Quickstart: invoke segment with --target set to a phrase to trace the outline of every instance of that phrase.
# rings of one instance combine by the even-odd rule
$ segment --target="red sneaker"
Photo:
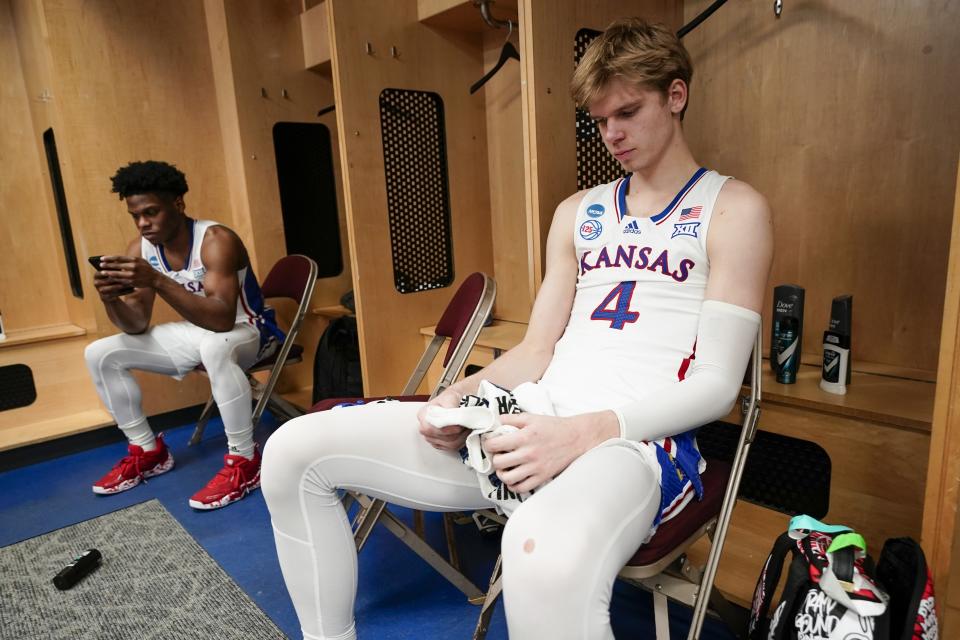
[[[255,448],[255,457],[251,460],[239,455],[225,454],[224,459],[224,467],[199,491],[189,501],[189,505],[196,509],[207,510],[220,508],[242,498],[248,493],[260,485],[260,468],[261,460],[259,448]]]
[[[174,467],[174,460],[161,435],[157,439],[157,448],[151,451],[146,451],[138,445],[128,444],[128,455],[123,458],[105,475],[92,486],[93,492],[99,494],[113,494],[128,490],[138,485],[142,480],[168,472]]]

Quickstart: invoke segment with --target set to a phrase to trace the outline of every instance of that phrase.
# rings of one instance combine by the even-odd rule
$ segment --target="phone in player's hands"
[[[102,270],[101,269],[100,261],[102,256],[98,255],[99,256],[92,256],[88,257],[88,262],[98,271]],[[135,289],[131,286],[120,291],[117,295],[127,295],[134,292]]]

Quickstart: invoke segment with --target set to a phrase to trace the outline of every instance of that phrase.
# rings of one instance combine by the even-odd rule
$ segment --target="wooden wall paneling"
[[[73,296],[68,278],[63,247],[59,235],[57,216],[42,137],[44,131],[52,127],[56,133],[62,129],[53,89],[50,52],[45,42],[46,36],[45,18],[42,4],[34,0],[13,0],[9,5],[16,35],[20,65],[32,122],[30,142],[34,149],[41,176],[40,187],[30,209],[38,226],[46,226],[49,230],[52,246],[49,259],[56,272],[56,278],[46,282],[46,287],[55,287],[50,293],[51,299],[42,304],[57,305],[53,298],[63,302],[66,307],[70,322],[87,330],[95,329],[95,318],[90,306],[83,300]],[[21,149],[20,153],[29,158],[30,152]],[[74,239],[79,240],[77,229],[73,228]],[[58,315],[51,309],[46,309],[54,318]],[[81,272],[81,276],[86,275],[92,283],[92,275]],[[90,286],[84,278],[84,291]]]
[[[520,5],[522,55],[524,59],[525,123],[528,195],[528,207],[532,214],[532,254],[534,265],[534,280],[538,287],[543,275],[542,271],[547,235],[556,205],[576,191],[575,114],[569,88],[574,66],[574,42],[577,31],[582,28],[603,29],[616,18],[628,15],[638,15],[652,22],[662,22],[674,28],[680,28],[683,9],[681,0],[645,0],[641,2],[626,3],[614,0],[571,0],[564,3],[561,12],[554,3],[535,0],[521,0]]]
[[[235,134],[239,139],[248,208],[244,213],[249,216],[249,236],[244,239],[256,248],[257,273],[265,273],[286,252],[285,248],[272,134],[275,122],[318,122],[317,111],[334,101],[330,79],[305,69],[299,17],[300,4],[297,0],[226,3],[221,0],[207,0],[213,18],[213,6],[224,7],[229,48],[229,71],[232,75],[233,97],[237,113]],[[228,70],[218,65],[216,74]],[[329,126],[331,118],[321,122]],[[349,272],[343,280],[349,282]],[[323,9],[322,4],[312,10]]]
[[[300,2],[293,0],[226,3],[221,0],[206,0],[205,8],[210,24],[210,44],[217,86],[218,102],[233,200],[236,204],[236,217],[260,277],[264,277],[275,262],[286,253],[272,134],[275,122],[312,122],[324,124],[330,131],[339,214],[341,245],[344,249],[344,269],[338,276],[319,279],[315,288],[312,307],[337,304],[341,296],[353,286],[347,246],[347,226],[339,173],[338,134],[334,112],[317,118],[320,109],[334,103],[333,88],[328,68],[315,73],[304,66],[304,35],[301,28]],[[306,347],[305,363],[286,369],[279,387],[281,391],[312,386],[313,351],[327,322],[323,317],[311,314],[307,316],[298,342]],[[288,324],[295,312],[293,305],[277,304],[279,316]],[[325,2],[310,9],[311,14],[328,12]],[[314,41],[329,41],[329,33],[312,33]],[[326,30],[326,20],[316,21]]]
[[[948,582],[943,577],[960,576],[960,537],[956,533],[960,524],[960,512],[956,512],[954,517],[950,562],[946,571],[938,571],[935,577],[935,587],[938,600],[940,624],[940,637],[946,638],[955,637],[957,629],[960,629],[960,588],[958,588],[956,579]]]
[[[0,412],[0,451],[80,432],[114,423],[113,419],[102,406],[91,382],[84,361],[83,352],[90,339],[82,337],[0,348],[0,365],[25,364],[31,369],[38,394],[35,402],[27,406]]]
[[[960,347],[960,238],[960,168],[958,168],[949,255],[940,347],[937,390],[935,399],[923,517],[922,543],[936,581],[937,592],[945,602],[955,601],[954,606],[960,607],[960,582],[952,577],[960,575],[960,554],[956,553],[960,540],[960,510],[957,505],[960,500]]]
[[[44,9],[57,106],[63,131],[58,134],[65,184],[79,227],[78,250],[84,255],[122,250],[137,233],[121,202],[110,191],[110,177],[118,167],[132,160],[161,159],[174,163],[187,174],[191,190],[186,196],[187,210],[194,215],[231,222],[223,203],[227,201],[217,113],[212,97],[212,72],[202,5],[187,0],[161,5],[124,4],[122,11],[106,3],[83,5],[65,0],[45,0]]]
[[[324,66],[329,68],[330,59],[329,14],[329,8],[322,2],[300,14],[301,37],[303,44],[303,52],[304,68],[310,69],[315,67]]]
[[[5,0],[0,3],[0,75],[4,80],[0,87],[0,122],[2,126],[0,137],[0,157],[4,160],[0,175],[0,204],[6,213],[0,238],[0,309],[3,313],[4,330],[9,333],[49,325],[65,324],[71,321],[65,298],[70,295],[69,287],[64,291],[61,275],[63,264],[59,235],[50,214],[44,194],[50,192],[50,185],[45,173],[45,159],[40,156],[31,114],[30,99],[21,66],[21,57],[10,4]],[[39,101],[39,93],[32,98]]]
[[[418,17],[420,21],[435,27],[455,29],[477,32],[485,32],[491,29],[483,20],[479,8],[476,3],[471,0],[418,0]],[[499,0],[490,3],[490,13],[494,20],[512,20],[516,23],[518,19],[518,13],[517,0]]]
[[[532,275],[526,209],[523,135],[521,105],[521,63],[510,61],[480,89],[484,93],[485,101],[490,199],[494,267],[492,274],[497,283],[496,318],[524,323],[529,319],[533,298]],[[488,29],[483,34],[483,74],[497,63],[508,31]],[[519,26],[516,25],[510,40],[516,45],[519,39]]]
[[[80,256],[121,251],[137,233],[123,205],[111,191],[109,178],[118,167],[132,160],[160,159],[172,162],[185,172],[192,190],[186,195],[188,213],[232,224],[216,106],[213,98],[213,74],[202,5],[185,0],[158,5],[125,3],[121,10],[109,3],[82,4],[63,0],[46,0],[41,4],[49,58],[57,135],[66,193],[70,203]],[[181,384],[162,376],[138,374],[144,393],[144,410],[150,415],[202,402],[207,393],[205,384]],[[95,295],[85,296],[101,334],[115,333]],[[156,305],[154,323],[180,318],[164,304]],[[92,272],[84,285],[92,292]]]
[[[498,284],[494,314],[498,318],[526,323],[531,312],[533,295],[532,265],[529,255],[529,244],[524,177],[524,161],[521,80],[521,64],[511,61],[481,88],[485,99],[489,183],[494,266],[492,275]],[[496,65],[507,36],[519,50],[520,30],[516,1],[498,2],[491,8],[493,19],[513,21],[513,29],[494,29],[485,23],[478,7],[471,2],[460,0],[418,0],[418,17],[421,22],[437,28],[463,30],[482,34],[483,68],[478,77]]]
[[[239,108],[225,4],[222,0],[204,0],[203,5],[207,31],[212,78],[212,85],[217,113],[217,119],[224,162],[224,178],[227,187],[231,216],[229,221],[221,220],[236,232],[247,246],[251,262],[258,270],[257,248],[253,241],[251,205],[247,183],[239,117]]]
[[[955,117],[960,96],[954,63],[960,53],[960,6],[955,3],[906,3],[895,0],[828,0],[786,7],[780,20],[775,19],[769,3],[728,3],[684,40],[696,66],[685,128],[695,156],[706,165],[748,181],[769,198],[774,214],[776,249],[770,284],[791,282],[806,287],[805,350],[818,355],[832,297],[845,293],[855,295],[853,359],[932,371],[936,370],[957,152],[960,141],[960,119]],[[707,0],[687,0],[684,17],[690,19],[709,4]],[[765,323],[769,321],[770,300],[766,303]]]
[[[339,128],[343,134],[340,148],[358,318],[366,394],[394,393],[402,387],[422,350],[419,328],[436,322],[455,289],[466,275],[476,270],[493,271],[483,96],[468,94],[469,79],[482,75],[482,46],[478,35],[432,28],[419,23],[415,0],[392,3],[390,12],[371,0],[356,1],[326,0],[330,7],[332,64]],[[400,294],[394,289],[379,111],[379,94],[385,87],[438,92],[444,103],[452,225],[455,282],[451,287],[412,294]],[[371,44],[372,54],[366,54],[366,42]],[[397,57],[391,57],[390,47],[396,47]]]

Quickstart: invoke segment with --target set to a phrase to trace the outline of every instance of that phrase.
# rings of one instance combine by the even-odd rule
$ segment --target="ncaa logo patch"
[[[149,264],[156,270],[160,270],[160,264],[159,259],[155,256],[151,255],[148,259]]]
[[[682,223],[674,223],[674,230],[670,239],[680,236],[689,236],[697,239],[697,229],[701,223],[699,222],[686,222]]]
[[[595,220],[587,220],[580,225],[579,232],[580,236],[585,240],[593,240],[599,237],[602,232],[602,226],[600,222]]]
[[[588,217],[594,218],[598,218],[602,216],[605,212],[605,207],[601,204],[592,204],[587,208],[586,213]]]

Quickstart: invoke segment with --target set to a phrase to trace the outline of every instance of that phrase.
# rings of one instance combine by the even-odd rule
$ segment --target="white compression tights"
[[[108,410],[134,445],[152,444],[153,439],[141,406],[141,391],[130,370],[140,370],[180,377],[202,362],[209,376],[212,394],[220,412],[231,451],[252,455],[251,390],[243,370],[254,363],[259,349],[259,335],[256,329],[247,325],[238,325],[228,332],[212,332],[188,323],[170,323],[155,326],[143,334],[131,335],[121,333],[95,341],[86,347],[85,360],[99,395]]]
[[[395,402],[340,409],[302,416],[283,425],[268,441],[263,457],[262,488],[272,518],[278,558],[306,640],[347,640],[357,637],[352,614],[357,583],[357,560],[352,534],[336,489],[350,489],[403,506],[432,511],[472,510],[491,506],[481,496],[475,472],[464,466],[455,453],[436,451],[418,434],[416,414],[421,404]],[[600,446],[585,454],[513,512],[502,538],[504,600],[510,636],[513,640],[543,639],[613,639],[609,621],[609,603],[615,576],[647,535],[659,506],[660,494],[657,475],[632,446]],[[605,445],[616,445],[625,441],[611,440]]]

